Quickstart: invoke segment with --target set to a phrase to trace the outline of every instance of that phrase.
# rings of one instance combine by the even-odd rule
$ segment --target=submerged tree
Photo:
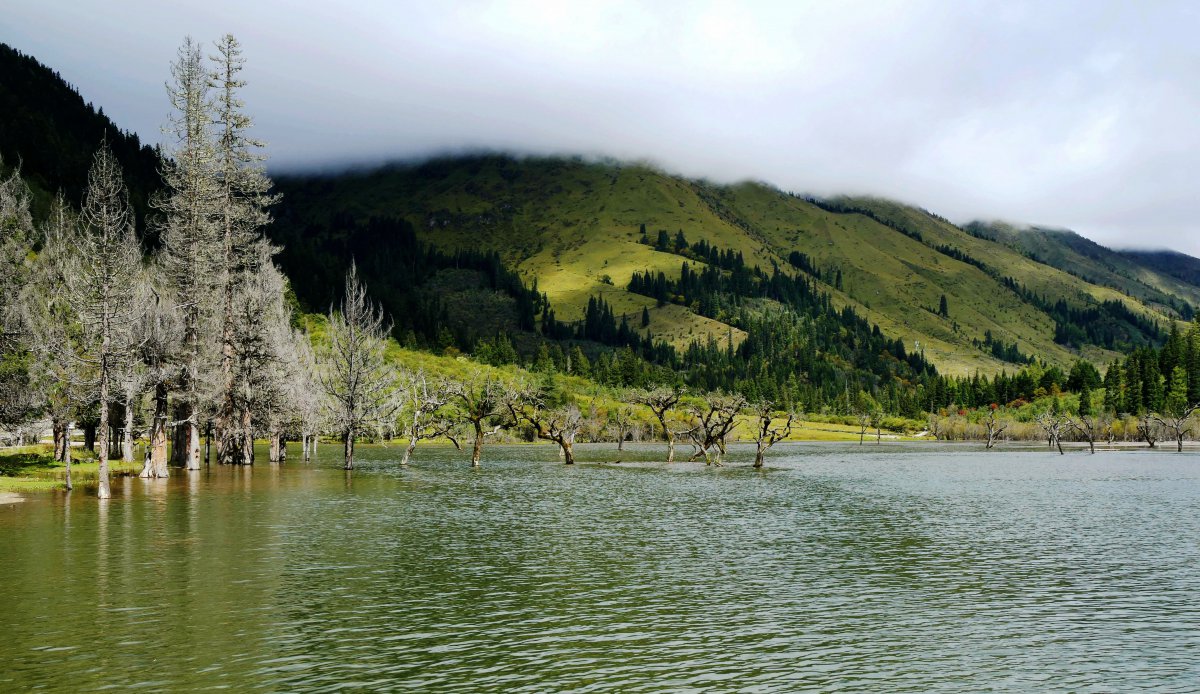
[[[1139,439],[1145,441],[1151,449],[1156,448],[1161,431],[1158,419],[1153,414],[1147,413],[1137,419],[1136,429]]]
[[[504,405],[505,385],[496,378],[475,374],[467,379],[449,386],[450,395],[457,405],[462,419],[472,427],[474,437],[472,449],[471,463],[474,468],[479,466],[485,438],[496,435],[503,429],[513,424],[512,420],[504,417],[508,411]]]
[[[618,404],[609,411],[607,419],[607,428],[612,431],[613,436],[617,441],[617,450],[621,452],[624,448],[624,444],[634,426],[633,410],[630,406],[623,404]]]
[[[318,355],[320,385],[326,395],[330,421],[343,438],[345,469],[353,469],[355,439],[365,432],[382,428],[392,422],[403,400],[398,375],[386,358],[387,336],[391,328],[385,324],[382,310],[368,299],[365,287],[359,282],[356,267],[352,264],[345,283],[345,295],[340,311],[330,310],[328,317],[328,347]]]
[[[187,37],[170,69],[173,81],[166,86],[173,111],[165,131],[168,141],[162,171],[167,193],[155,199],[155,206],[163,213],[162,244],[158,257],[165,294],[173,298],[182,320],[181,344],[176,346],[180,369],[173,381],[176,393],[174,463],[188,469],[200,468],[200,411],[211,387],[210,374],[215,366],[215,343],[207,337],[212,334],[217,276],[225,261],[215,225],[220,203],[215,144],[212,137],[213,106],[209,94],[209,75],[204,66],[200,46]]]
[[[984,419],[984,423],[986,430],[986,449],[991,450],[995,445],[998,439],[1008,427],[1008,423],[999,421],[997,414],[997,406],[993,405],[989,408],[988,413]]]
[[[442,381],[431,383],[423,371],[418,371],[409,377],[405,387],[405,402],[401,415],[404,425],[404,432],[409,440],[402,458],[401,465],[406,467],[419,441],[429,439],[445,437],[450,439],[455,446],[460,447],[457,438],[454,434],[454,421],[448,416],[444,409],[454,396],[452,385]]]
[[[524,421],[529,424],[537,438],[556,443],[560,449],[560,454],[566,464],[570,465],[575,463],[574,451],[573,447],[576,437],[584,425],[584,416],[574,403],[568,402],[550,407],[544,393],[536,389],[518,387],[511,390],[505,394],[504,402],[511,420],[518,422]]]
[[[714,393],[706,397],[702,404],[692,406],[693,425],[688,434],[695,450],[690,460],[695,461],[704,456],[706,463],[721,466],[721,459],[727,449],[727,438],[736,424],[737,417],[746,406],[747,402],[744,396],[737,394]]]
[[[634,402],[644,405],[649,409],[658,421],[662,429],[663,435],[668,444],[668,452],[667,463],[674,462],[676,434],[668,420],[669,414],[679,403],[683,395],[682,389],[678,387],[668,387],[664,386],[647,391],[641,391],[634,394],[632,398]]]
[[[1050,447],[1056,446],[1060,455],[1064,453],[1061,442],[1061,438],[1063,429],[1068,423],[1069,419],[1066,415],[1058,411],[1047,411],[1036,416],[1035,420],[1042,429],[1046,436]]]
[[[105,143],[95,155],[89,176],[79,232],[73,240],[76,252],[72,268],[65,276],[64,289],[77,313],[82,327],[84,352],[96,369],[96,393],[99,405],[98,421],[99,497],[109,499],[109,414],[115,376],[123,361],[129,360],[132,348],[130,342],[132,325],[137,317],[142,270],[141,248],[134,234],[134,221],[120,167]]]
[[[297,417],[302,449],[302,457],[305,462],[310,461],[315,453],[318,433],[324,422],[324,411],[317,360],[312,348],[312,342],[307,334],[297,330],[292,333],[293,348],[295,356],[295,374],[291,389]]]
[[[757,404],[753,408],[757,421],[755,428],[756,453],[754,467],[763,468],[766,452],[777,443],[790,436],[796,415],[791,411],[787,411],[785,420],[782,425],[775,425],[775,404],[766,400]]]
[[[244,63],[239,42],[230,34],[217,41],[216,69],[209,77],[215,90],[214,123],[216,127],[215,165],[217,180],[217,234],[220,240],[220,256],[217,265],[217,285],[222,301],[220,320],[220,402],[216,415],[218,459],[222,463],[246,463],[246,440],[253,417],[244,398],[239,399],[237,392],[238,297],[241,287],[261,269],[263,253],[256,247],[266,243],[261,230],[271,219],[267,209],[276,200],[270,193],[271,182],[262,166],[261,143],[247,134],[253,122],[243,111],[244,104],[239,94],[245,83],[240,76]]]
[[[1177,442],[1177,452],[1182,452],[1184,440],[1190,432],[1192,416],[1200,409],[1200,403],[1194,404],[1188,404],[1188,381],[1187,370],[1185,366],[1180,365],[1175,367],[1172,372],[1171,386],[1164,401],[1163,413],[1154,415],[1155,421]]]

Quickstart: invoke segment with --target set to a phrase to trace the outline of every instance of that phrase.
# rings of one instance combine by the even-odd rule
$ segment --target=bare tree
[[[239,76],[244,67],[240,44],[228,33],[217,42],[216,68],[210,76],[210,84],[216,91],[214,111],[218,207],[216,219],[220,248],[220,261],[217,265],[217,286],[222,298],[220,341],[220,404],[216,418],[218,458],[221,463],[245,463],[249,445],[252,458],[252,440],[247,444],[246,433],[252,426],[253,417],[244,398],[239,399],[237,390],[237,299],[241,285],[260,270],[263,253],[254,247],[267,243],[260,230],[271,220],[267,209],[277,199],[269,193],[271,182],[262,166],[261,143],[247,134],[253,122],[244,112],[240,92],[246,83]],[[352,453],[352,442],[346,451]]]
[[[883,410],[877,406],[870,411],[870,426],[876,430],[876,441],[877,445],[881,443],[881,429],[884,416]]]
[[[423,371],[419,371],[408,376],[404,390],[406,397],[401,413],[404,423],[404,432],[409,440],[402,458],[401,465],[406,467],[419,441],[444,437],[449,438],[455,446],[459,447],[458,439],[454,434],[454,422],[444,410],[454,396],[454,388],[442,380],[431,384]]]
[[[1139,417],[1136,428],[1139,438],[1147,443],[1149,448],[1155,448],[1160,435],[1160,425],[1157,419],[1152,414],[1148,413]]]
[[[1073,430],[1089,444],[1089,452],[1095,455],[1095,441],[1100,429],[1099,423],[1097,418],[1091,415],[1081,415],[1077,418],[1067,418],[1067,426]]]
[[[317,436],[323,424],[323,411],[317,362],[308,334],[294,330],[292,338],[296,360],[296,371],[292,385],[292,396],[297,411],[302,449],[302,457],[305,462],[309,462],[315,453]]]
[[[754,405],[753,410],[757,417],[757,423],[755,428],[756,454],[754,468],[763,468],[766,452],[777,443],[790,436],[795,418],[795,412],[788,410],[783,425],[775,425],[775,403],[768,401],[764,401]]]
[[[64,288],[78,314],[82,325],[87,355],[97,368],[96,393],[99,401],[98,434],[99,474],[98,496],[110,498],[109,473],[109,408],[114,376],[122,361],[131,357],[130,332],[140,304],[138,296],[142,282],[141,250],[134,233],[133,217],[119,165],[105,142],[94,158],[81,217],[81,228],[74,240],[76,251],[74,267],[66,274]]]
[[[863,445],[865,439],[865,435],[870,426],[871,420],[871,415],[869,410],[859,410],[854,413],[860,432],[860,445]]]
[[[471,461],[473,467],[479,467],[485,437],[496,435],[513,422],[504,416],[508,412],[504,404],[504,386],[498,379],[477,373],[466,380],[449,386],[450,395],[457,403],[463,420],[471,425],[474,434]]]
[[[80,404],[88,400],[94,380],[94,368],[86,361],[78,317],[70,299],[61,289],[67,280],[67,273],[73,272],[77,222],[60,193],[42,230],[42,248],[27,280],[19,289],[22,316],[19,321],[24,335],[24,342],[32,357],[29,371],[30,379],[26,393],[39,401],[41,410],[50,418],[54,445],[54,458],[64,464],[66,488],[72,490],[70,449],[71,421],[77,414]]]
[[[629,436],[632,429],[634,421],[633,416],[633,410],[630,406],[623,404],[618,404],[609,410],[608,415],[607,428],[611,431],[617,442],[617,450],[622,451],[626,440]]]
[[[689,460],[694,461],[704,456],[706,464],[721,465],[721,459],[727,449],[727,438],[736,424],[737,417],[745,407],[747,403],[743,395],[716,393],[706,397],[702,405],[693,407],[694,426],[688,433],[696,450]]]
[[[532,427],[537,438],[558,444],[565,464],[575,464],[573,446],[575,439],[583,425],[583,416],[578,407],[571,403],[548,408],[544,396],[535,389],[517,387],[506,393],[504,401],[510,417],[514,421],[525,421]]]
[[[676,434],[668,420],[668,415],[679,403],[683,395],[683,388],[677,387],[659,387],[652,390],[636,392],[632,395],[632,400],[649,408],[659,422],[668,445],[668,452],[667,463],[674,462]]]
[[[7,178],[0,179],[0,351],[11,368],[0,369],[0,425],[10,429],[18,428],[32,417],[37,404],[28,369],[22,368],[26,349],[30,346],[25,339],[24,312],[22,304],[13,300],[20,296],[29,279],[30,269],[28,259],[35,232],[30,207],[30,192],[20,175],[19,169],[14,169]]]
[[[1069,419],[1068,417],[1060,413],[1050,412],[1045,412],[1036,416],[1035,420],[1047,437],[1050,446],[1056,446],[1060,454],[1064,454],[1061,442],[1061,434]]]
[[[144,455],[144,464],[139,476],[146,478],[164,478],[169,475],[167,441],[170,427],[169,398],[170,385],[177,374],[177,365],[172,361],[183,332],[182,320],[177,309],[177,302],[154,291],[146,304],[146,310],[135,326],[135,337],[139,347],[135,356],[145,367],[146,385],[152,394],[152,412],[150,416],[149,440]]]
[[[1170,433],[1171,438],[1177,442],[1177,451],[1182,452],[1185,438],[1191,433],[1192,417],[1200,408],[1200,404],[1194,404],[1174,408],[1168,413],[1152,415],[1154,419],[1162,429]]]
[[[176,301],[183,327],[178,353],[180,368],[173,381],[176,391],[174,463],[191,470],[200,468],[200,415],[207,376],[216,363],[212,341],[203,338],[212,333],[216,288],[213,271],[224,261],[215,224],[220,203],[215,148],[212,136],[213,105],[209,93],[209,76],[204,66],[200,45],[187,37],[171,67],[172,82],[166,86],[173,111],[165,129],[168,147],[161,172],[168,192],[154,199],[155,206],[163,213],[159,267],[169,295]]]
[[[343,438],[345,469],[353,469],[354,444],[357,437],[368,431],[381,428],[393,420],[402,402],[402,393],[397,373],[386,357],[386,342],[390,327],[385,325],[382,310],[368,299],[365,287],[359,282],[356,267],[352,264],[346,279],[345,296],[340,311],[329,310],[328,348],[319,353],[319,380],[327,399],[330,419]]]
[[[984,420],[987,438],[986,445],[986,450],[991,450],[995,445],[998,439],[1008,427],[1008,423],[999,421],[997,414],[997,407],[991,406]]]

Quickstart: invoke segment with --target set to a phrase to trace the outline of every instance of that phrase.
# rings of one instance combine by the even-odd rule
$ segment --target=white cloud
[[[958,219],[998,218],[1069,227],[1110,244],[1171,246],[1200,255],[1200,197],[1192,192],[1200,165],[1200,135],[1193,126],[1200,104],[1200,46],[1192,35],[1200,15],[1193,3],[1043,2],[643,2],[569,3],[548,1],[433,3],[360,2],[343,4],[220,0],[190,3],[10,0],[0,23],[0,38],[52,65],[121,123],[154,140],[167,109],[161,90],[168,62],[184,33],[208,40],[230,30],[242,39],[249,62],[247,99],[276,166],[289,168],[384,160],[468,147],[510,148],[533,153],[576,152],[651,159],[672,170],[723,180],[755,177],[791,190],[864,192],[899,197]]]

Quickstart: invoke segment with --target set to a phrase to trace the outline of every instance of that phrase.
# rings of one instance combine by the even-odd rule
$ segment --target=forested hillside
[[[103,109],[86,102],[75,89],[56,72],[10,46],[0,43],[0,115],[4,122],[0,130],[0,156],[6,169],[18,166],[33,195],[34,213],[40,217],[48,213],[53,195],[61,191],[69,201],[80,200],[87,182],[87,173],[94,152],[105,140],[122,167],[129,190],[130,202],[137,214],[139,231],[146,232],[150,196],[161,187],[158,154],[135,135],[122,130],[104,115]]]
[[[1130,259],[1102,271],[1122,256],[1107,250],[1084,266],[1084,252],[1041,253],[986,233],[983,224],[964,230],[929,212],[882,200],[841,198],[825,200],[792,195],[762,184],[719,185],[672,176],[646,166],[572,159],[519,159],[503,156],[474,156],[333,176],[286,178],[278,182],[286,196],[274,234],[286,247],[282,261],[298,271],[346,261],[307,253],[298,246],[315,242],[301,230],[312,225],[347,248],[365,227],[344,221],[386,218],[407,222],[422,242],[451,251],[494,252],[546,297],[559,319],[579,320],[591,299],[601,299],[646,335],[682,350],[697,342],[741,343],[754,317],[787,305],[791,300],[736,279],[739,272],[779,285],[776,275],[828,299],[831,309],[849,309],[894,340],[951,374],[1009,372],[1035,358],[1065,367],[1081,356],[1100,363],[1140,346],[1161,344],[1172,320],[1190,318],[1200,287]],[[745,270],[736,270],[720,258],[738,257]],[[703,291],[681,292],[682,284],[705,284]],[[372,248],[380,252],[389,242],[373,238]],[[663,279],[647,292],[643,278]],[[1054,249],[1071,248],[1047,235]]]

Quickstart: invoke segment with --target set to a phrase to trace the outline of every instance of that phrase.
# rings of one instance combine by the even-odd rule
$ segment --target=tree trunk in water
[[[617,451],[623,451],[624,441],[625,443],[625,437],[619,433],[618,436],[618,444]]]
[[[182,444],[182,426],[177,425],[170,430],[170,454],[169,463],[174,466],[178,467],[182,467],[185,462],[183,456],[185,446]],[[181,416],[180,408],[176,406],[175,409],[174,420],[179,423]]]
[[[417,438],[415,437],[410,437],[410,441],[405,450],[401,463],[402,466],[407,466],[411,456],[417,444]]]
[[[99,499],[106,499],[111,498],[108,457],[109,451],[109,396],[108,367],[103,355],[101,361],[101,372],[99,394],[99,411],[98,438],[96,442],[99,457],[97,494]],[[102,350],[107,351],[108,347],[106,339]]]
[[[178,443],[181,452],[179,458],[180,462],[185,469],[194,470],[200,469],[200,431],[196,419],[195,408],[187,404],[183,409],[184,418],[178,429]]]
[[[1184,432],[1179,432],[1177,436],[1177,451],[1181,453],[1183,452]]]
[[[668,450],[667,463],[673,463],[675,455],[675,442],[674,435],[668,431],[667,435],[668,445]]]
[[[206,425],[205,441],[204,446],[204,462],[205,466],[210,465],[211,455],[211,445],[213,434],[213,425],[210,420]]]
[[[254,432],[251,412],[244,408],[237,415],[237,425],[235,429],[235,445],[233,464],[253,465],[254,459]]]
[[[313,444],[312,440],[314,435],[306,432],[302,434],[302,456],[304,462],[309,462],[311,459],[311,452],[310,448]]]
[[[481,421],[474,421],[475,436],[473,446],[471,461],[472,467],[480,467],[480,462],[484,436]]]
[[[63,447],[61,457],[65,467],[65,486],[68,491],[73,489],[73,485],[71,477],[71,458],[70,445],[71,429],[69,421],[62,424],[63,438]]]
[[[269,437],[269,462],[274,463],[280,462],[279,449],[279,434],[272,432]]]
[[[279,441],[279,460],[278,462],[282,463],[286,461],[287,453],[287,441],[285,436],[281,434]]]
[[[155,407],[147,453],[143,470],[140,476],[150,478],[164,478],[168,476],[167,438],[168,412],[168,391],[165,383],[159,382],[155,387]]]
[[[1061,455],[1065,455],[1063,448],[1061,444],[1061,439],[1055,436],[1054,441],[1060,454]]]
[[[753,467],[756,468],[760,468],[764,467],[765,450],[763,446],[759,445],[757,448],[755,461]]]
[[[561,452],[564,459],[565,464],[570,465],[575,463],[573,452],[573,442],[565,441],[560,443]]]
[[[344,470],[353,470],[354,438],[352,432],[344,432]]]
[[[122,460],[126,462],[133,462],[134,436],[133,428],[134,426],[134,410],[132,402],[134,398],[127,398],[125,405],[125,413],[123,430],[122,435]]]

